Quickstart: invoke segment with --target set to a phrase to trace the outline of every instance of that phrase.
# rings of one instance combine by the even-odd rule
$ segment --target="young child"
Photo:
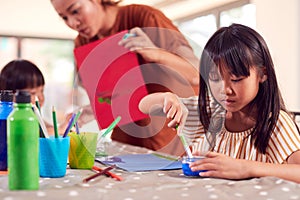
[[[17,90],[25,90],[31,92],[31,100],[34,105],[36,96],[37,97],[41,106],[43,106],[44,102],[44,88],[45,82],[44,77],[42,73],[36,65],[31,62],[27,60],[20,59],[16,59],[11,61],[4,66],[1,71],[0,78],[0,90],[13,90],[14,93]]]
[[[25,90],[31,93],[31,104],[35,104],[37,96],[41,108],[44,104],[45,99],[44,94],[44,90],[45,82],[43,74],[40,70],[35,64],[30,61],[22,59],[16,59],[7,63],[2,69],[0,75],[0,90],[12,90],[15,94],[16,90]],[[45,122],[47,129],[50,134],[54,134],[53,126]],[[66,126],[66,121],[60,127],[60,129]]]
[[[200,173],[201,176],[231,179],[242,179],[255,177],[274,176],[300,183],[300,136],[299,129],[286,110],[279,89],[272,60],[267,46],[262,36],[252,29],[244,25],[234,24],[233,25],[219,29],[207,42],[200,60],[200,90],[199,97],[193,97],[185,99],[180,99],[172,93],[162,93],[150,94],[142,99],[139,106],[144,113],[151,113],[153,109],[162,108],[163,112],[172,120],[168,125],[174,128],[178,123],[185,134],[192,133],[188,137],[193,139],[193,155],[205,155],[205,159],[190,164],[191,170],[208,170]],[[182,127],[186,120],[186,126]],[[197,117],[200,122],[196,123]]]

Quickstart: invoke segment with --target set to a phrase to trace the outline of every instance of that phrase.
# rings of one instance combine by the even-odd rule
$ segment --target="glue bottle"
[[[16,102],[14,105],[14,109],[8,117],[7,121],[8,145],[8,181],[10,190],[35,190],[39,189],[39,165],[38,161],[39,139],[39,125],[35,115],[32,109],[31,100],[31,96],[29,92],[23,91],[17,91],[15,98]]]
[[[0,171],[6,171],[7,169],[7,120],[8,116],[11,112],[13,109],[13,92],[10,90],[1,90],[0,93]]]

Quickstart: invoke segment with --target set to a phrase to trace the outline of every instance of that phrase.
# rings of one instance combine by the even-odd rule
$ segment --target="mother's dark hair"
[[[97,0],[103,5],[116,5],[122,2],[122,0]]]

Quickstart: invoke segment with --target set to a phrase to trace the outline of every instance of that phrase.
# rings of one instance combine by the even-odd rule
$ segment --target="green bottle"
[[[39,190],[39,165],[38,161],[39,139],[39,125],[36,117],[32,109],[30,93],[23,91],[18,91],[15,98],[16,102],[13,110],[8,117],[7,121],[8,147],[8,181],[10,190]]]

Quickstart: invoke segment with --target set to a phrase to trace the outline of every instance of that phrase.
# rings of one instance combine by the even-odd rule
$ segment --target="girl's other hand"
[[[205,158],[194,162],[190,164],[190,168],[194,171],[201,170],[207,170],[206,172],[202,172],[201,171],[200,176],[205,177],[226,178],[224,179],[240,179],[251,178],[249,174],[247,169],[249,168],[254,161],[250,161],[242,159],[235,159],[220,153],[213,152],[209,152],[205,154]],[[204,155],[198,152],[197,152],[193,155],[198,156],[200,155],[202,156]]]

